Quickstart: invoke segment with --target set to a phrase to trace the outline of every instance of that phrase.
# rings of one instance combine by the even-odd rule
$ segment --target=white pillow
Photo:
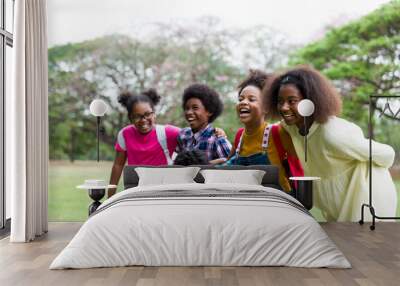
[[[135,169],[139,178],[138,186],[158,185],[173,184],[195,183],[194,179],[201,168],[197,167],[172,168],[153,168],[139,167]]]
[[[204,170],[200,171],[205,180],[205,183],[229,183],[242,184],[257,185],[261,185],[262,180],[266,172],[261,170],[223,170],[213,169],[211,170]]]

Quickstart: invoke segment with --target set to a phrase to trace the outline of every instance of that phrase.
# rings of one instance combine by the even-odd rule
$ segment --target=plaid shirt
[[[199,150],[205,152],[206,155],[209,161],[220,158],[227,158],[230,153],[231,148],[231,144],[226,138],[222,137],[217,137],[215,134],[215,127],[214,129],[210,123],[203,129],[194,134],[193,133],[190,127],[182,128],[178,136],[178,144],[176,150],[178,153],[182,151],[186,151]]]

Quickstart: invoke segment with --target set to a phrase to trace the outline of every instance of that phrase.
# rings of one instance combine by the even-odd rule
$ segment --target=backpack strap
[[[156,131],[157,139],[162,148],[163,151],[168,165],[173,165],[173,161],[171,157],[170,156],[167,144],[166,129],[164,125],[156,125]]]
[[[244,130],[244,128],[239,128],[235,136],[234,147],[236,151],[237,156],[239,153],[242,141],[243,134]]]
[[[280,136],[280,134],[279,134],[281,126],[279,124],[275,124],[273,125],[272,126],[271,131],[276,148],[277,149],[280,160],[282,161],[287,158],[287,153],[283,146]]]
[[[269,137],[271,128],[271,125],[267,125],[265,128],[263,136],[262,147],[263,151],[266,151],[268,146],[269,141]]]
[[[118,132],[117,141],[118,144],[122,150],[126,151],[126,144],[125,139],[123,135],[123,133],[124,129],[122,129]]]

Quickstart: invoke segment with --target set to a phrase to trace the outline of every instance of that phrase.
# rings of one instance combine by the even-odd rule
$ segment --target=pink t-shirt
[[[128,161],[128,165],[147,165],[154,166],[167,165],[167,160],[161,146],[158,141],[156,131],[156,127],[146,134],[141,134],[134,125],[130,125],[119,131],[119,132],[116,144],[115,145],[115,150],[119,152],[126,152]],[[177,139],[180,129],[174,126],[166,125],[165,130],[167,141],[168,150],[171,158],[177,144]]]

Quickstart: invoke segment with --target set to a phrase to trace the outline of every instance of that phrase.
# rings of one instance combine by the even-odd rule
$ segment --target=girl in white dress
[[[269,116],[283,118],[282,125],[289,133],[304,168],[305,176],[317,176],[322,179],[314,182],[314,205],[320,209],[327,221],[359,221],[361,217],[361,204],[369,202],[369,140],[365,138],[360,127],[344,119],[336,117],[341,112],[341,100],[339,94],[326,78],[319,72],[307,66],[300,66],[282,74],[274,79],[264,93],[266,109]],[[388,169],[393,163],[395,153],[391,146],[372,141],[372,183],[373,205],[377,216],[395,216],[397,203],[397,197],[396,190]],[[315,112],[308,120],[308,126],[304,126],[304,119],[298,114],[297,105],[304,98],[314,101]],[[308,129],[308,155],[307,162],[304,161],[304,135]],[[372,220],[367,207],[365,220]]]

